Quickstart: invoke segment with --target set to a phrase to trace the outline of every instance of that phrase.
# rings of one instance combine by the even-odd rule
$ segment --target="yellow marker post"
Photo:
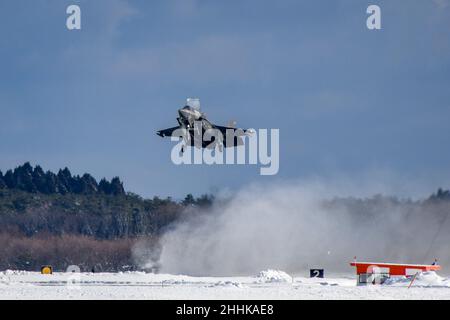
[[[53,270],[51,266],[45,266],[41,267],[41,274],[43,274],[48,275],[53,273]]]

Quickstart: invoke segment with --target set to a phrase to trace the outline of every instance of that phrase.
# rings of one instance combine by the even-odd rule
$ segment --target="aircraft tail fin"
[[[236,128],[237,122],[234,120],[230,120],[227,125],[227,127],[232,128]]]

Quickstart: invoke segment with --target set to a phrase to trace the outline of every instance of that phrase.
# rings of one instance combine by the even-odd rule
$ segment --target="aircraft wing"
[[[229,127],[214,125],[215,128],[221,131],[222,135],[225,136],[226,136],[226,131],[229,130],[233,130],[235,133],[237,130],[237,136],[245,136],[253,132],[251,131],[233,127]]]
[[[180,129],[180,126],[176,126],[178,127],[174,127],[170,128],[157,131],[157,135],[162,136],[160,137],[172,136],[172,134],[175,130]]]
[[[223,136],[223,140],[225,147],[243,146],[244,142],[242,137],[248,136],[253,134],[254,132],[252,129],[246,130],[238,128],[229,127],[213,125],[216,129],[220,130]],[[227,136],[227,130],[233,130],[234,132],[234,139],[231,140],[233,141],[228,141]]]

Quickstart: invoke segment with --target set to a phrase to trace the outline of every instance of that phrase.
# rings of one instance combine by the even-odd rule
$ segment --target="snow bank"
[[[418,274],[415,279],[412,285],[414,287],[450,287],[450,281],[448,278],[444,278],[438,275],[433,270],[428,272],[423,272]],[[385,281],[384,285],[395,286],[408,286],[411,282],[411,278],[403,277],[391,277]]]
[[[9,284],[9,279],[3,275],[1,273],[0,276],[0,285],[5,285]]]
[[[289,283],[293,282],[293,278],[285,272],[283,271],[270,269],[265,271],[261,271],[257,277],[257,281],[255,282],[262,283],[275,283],[273,282],[280,283]]]
[[[244,288],[244,287],[240,282],[230,281],[220,281],[211,286],[214,287],[222,287],[239,288]]]
[[[11,270],[9,269],[0,273],[3,275],[10,276],[27,275],[32,274],[31,272],[20,270]]]
[[[188,300],[192,299],[247,300],[309,299],[446,299],[450,299],[450,280],[441,277],[432,272],[418,275],[411,290],[407,290],[410,280],[404,277],[390,279],[390,285],[371,286],[365,287],[356,286],[354,276],[323,279],[304,277],[295,277],[293,284],[290,276],[284,272],[275,270],[266,270],[255,276],[225,277],[191,277],[182,275],[130,273],[81,273],[80,290],[68,290],[67,281],[70,274],[57,272],[52,275],[42,275],[38,272],[0,272],[0,299],[41,299],[58,300],[73,299],[77,300],[106,299],[129,299],[136,300],[167,299]]]
[[[169,280],[164,280],[162,281],[162,285],[182,285],[189,284],[191,283],[183,279],[179,280],[175,279],[167,279]]]

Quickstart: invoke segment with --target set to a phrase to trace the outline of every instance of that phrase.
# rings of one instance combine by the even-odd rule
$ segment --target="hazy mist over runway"
[[[448,255],[450,221],[445,221],[449,208],[408,199],[401,200],[369,193],[370,197],[358,199],[354,197],[338,199],[334,196],[348,196],[352,188],[330,182],[329,184],[321,183],[304,184],[298,183],[271,185],[254,185],[238,191],[227,201],[214,207],[211,211],[199,214],[179,224],[162,238],[161,271],[168,273],[198,275],[232,275],[251,274],[270,267],[294,273],[305,272],[310,268],[325,268],[327,272],[348,273],[353,272],[348,263],[357,255],[358,260],[421,263],[430,263],[437,257],[443,265],[450,262]],[[370,181],[365,188],[370,191]],[[360,195],[365,190],[354,191]]]

